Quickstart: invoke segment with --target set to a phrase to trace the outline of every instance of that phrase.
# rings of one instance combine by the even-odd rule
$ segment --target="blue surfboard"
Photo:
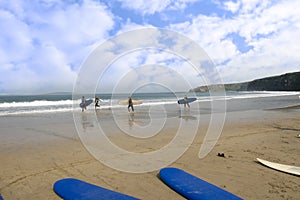
[[[88,183],[77,179],[71,178],[66,178],[56,181],[54,184],[53,189],[58,196],[65,200],[119,200],[137,200],[137,198],[124,194],[117,192]]]
[[[3,199],[2,197],[0,193],[0,200],[4,200]]]
[[[195,200],[210,200],[214,199],[231,200],[241,200],[241,198],[216,186],[203,180],[184,171],[180,169],[174,168],[165,168],[160,170],[159,175],[161,180],[172,189],[181,195],[188,199]]]
[[[197,100],[197,98],[187,98],[187,102],[190,103]],[[179,101],[178,99],[178,104],[184,104],[185,103],[185,99],[180,99]]]
[[[87,106],[88,106],[94,101],[91,99],[87,99],[89,100],[85,100],[86,107]],[[78,105],[82,108],[83,107],[83,103],[81,103]]]

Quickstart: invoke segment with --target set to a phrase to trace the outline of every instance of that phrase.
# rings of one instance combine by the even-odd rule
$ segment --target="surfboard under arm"
[[[188,103],[190,103],[197,100],[197,98],[188,98],[186,99],[188,100],[182,99],[178,100],[178,104],[185,104],[187,100],[187,104]]]
[[[89,100],[85,100],[85,105],[88,106],[94,101],[91,99],[87,99]],[[81,102],[79,105],[82,109],[83,105]]]

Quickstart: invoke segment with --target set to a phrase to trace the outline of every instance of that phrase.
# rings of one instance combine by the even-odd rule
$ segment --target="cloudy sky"
[[[146,0],[117,0],[113,1],[107,0],[20,0],[8,1],[0,0],[0,94],[41,93],[68,91],[72,91],[74,83],[84,62],[94,49],[109,39],[128,31],[136,30],[146,27],[156,27],[174,31],[195,41],[207,54],[212,60],[224,83],[240,82],[289,72],[300,71],[300,25],[299,0],[233,0],[181,0],[175,1],[167,0],[163,1],[159,0],[152,1]],[[135,68],[137,64],[147,66],[155,64],[175,66],[173,74],[185,73],[184,64],[178,58],[174,58],[165,52],[151,52],[142,62],[133,62],[134,57],[138,60],[138,53],[133,53],[130,58],[117,60],[107,71],[107,77],[100,80],[102,90],[108,92],[114,83],[110,83],[119,67],[129,66]],[[197,79],[197,74],[190,73],[186,78],[193,80],[190,84],[195,87],[203,83]],[[151,67],[146,67],[146,72],[151,74]],[[170,72],[168,78],[173,77]]]

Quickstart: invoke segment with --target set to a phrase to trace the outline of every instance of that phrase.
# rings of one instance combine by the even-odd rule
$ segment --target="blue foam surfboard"
[[[87,106],[88,106],[94,101],[91,99],[87,99],[89,100],[85,100],[86,107]],[[83,105],[81,102],[79,105],[82,109]]]
[[[197,98],[187,98],[187,102],[190,103],[197,100]],[[185,99],[180,99],[179,101],[178,99],[178,104],[184,104],[185,103]]]
[[[4,200],[3,199],[2,197],[0,193],[0,200]]]
[[[71,178],[66,178],[56,181],[54,184],[53,189],[57,195],[66,200],[120,200],[137,200],[137,198],[124,194],[117,192],[88,183],[77,179]]]
[[[231,200],[241,200],[241,198],[216,186],[203,180],[184,171],[180,169],[174,168],[165,168],[160,170],[159,175],[161,180],[172,189],[181,195],[188,199],[195,200],[210,200],[214,199]]]

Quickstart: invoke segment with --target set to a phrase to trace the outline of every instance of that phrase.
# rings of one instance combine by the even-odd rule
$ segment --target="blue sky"
[[[74,82],[84,61],[96,47],[108,39],[125,32],[145,27],[156,27],[175,31],[193,40],[201,46],[214,63],[224,83],[240,82],[268,76],[277,75],[289,72],[300,71],[300,15],[298,9],[300,5],[300,0],[275,0],[271,1],[251,0],[220,1],[216,0],[180,0],[176,1],[120,0],[113,1],[107,0],[68,0],[64,1],[54,0],[15,0],[13,1],[0,1],[0,94],[43,93],[61,91],[72,91]],[[173,66],[179,74],[184,73],[184,78],[192,80],[190,84],[194,87],[203,84],[196,74],[186,74],[184,68],[179,67],[182,63],[172,56],[152,52],[141,62],[141,58],[133,58],[139,54],[131,54],[130,62],[120,59],[118,66],[113,66],[108,76],[117,77],[118,67],[153,64]],[[110,92],[113,82],[108,81],[113,78],[107,77],[106,83],[101,80],[103,91]],[[186,89],[178,87],[178,90]]]

